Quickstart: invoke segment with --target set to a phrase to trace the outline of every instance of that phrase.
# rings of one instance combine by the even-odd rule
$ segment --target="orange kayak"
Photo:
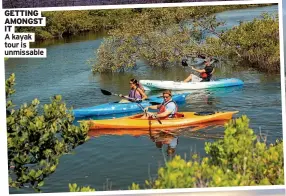
[[[169,128],[173,128],[177,127],[177,128],[201,124],[199,123],[204,123],[223,120],[228,120],[232,118],[234,114],[238,113],[238,111],[231,111],[227,112],[216,112],[208,114],[203,114],[192,112],[181,112],[179,117],[175,118],[165,119],[160,119],[162,123],[161,125],[156,119],[141,119],[143,114],[139,114],[131,116],[114,119],[94,120],[90,120],[78,121],[81,122],[86,122],[90,125],[90,130],[101,129],[154,129]]]
[[[163,132],[167,134],[176,134],[174,133],[185,131],[183,126],[179,128],[157,129],[155,129],[150,132],[150,130],[146,129],[115,129],[117,128],[109,129],[101,129],[91,130],[88,132],[88,136],[93,137],[99,137],[109,135],[118,136],[122,136],[127,135],[136,137],[145,136],[150,136],[150,134],[155,135],[153,134],[158,134]],[[197,125],[186,126],[189,128],[188,131],[194,132],[211,127],[220,127],[224,125],[229,120],[220,120],[218,121],[214,121],[206,123],[202,123]]]

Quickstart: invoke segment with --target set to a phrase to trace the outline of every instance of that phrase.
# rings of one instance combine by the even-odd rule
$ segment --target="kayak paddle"
[[[145,112],[144,109],[141,104],[140,104],[136,102],[138,105],[143,111],[144,112]],[[154,116],[159,123],[162,124],[162,123],[158,117],[156,116]]]
[[[124,96],[122,96],[118,94],[113,93],[109,91],[102,89],[101,88],[101,92],[105,95],[109,95],[108,96],[112,95],[121,97],[122,98],[130,99],[135,100],[134,98],[127,98]]]
[[[122,97],[120,98],[130,99],[138,102],[139,101],[143,101],[141,100],[136,99],[129,97],[121,96],[118,94],[113,93],[109,91],[102,89],[101,88],[101,92],[105,95],[109,95],[108,96],[112,95]],[[148,102],[152,105],[157,105],[162,103],[156,102]],[[151,99],[145,99],[147,101]]]
[[[142,110],[143,112],[144,110],[144,109],[142,105],[137,102],[138,100],[133,99],[135,98],[124,97],[126,96],[121,96],[117,94],[111,92],[103,89],[101,89],[101,92],[105,95],[111,96],[110,95],[118,96],[125,99],[130,99],[135,100],[135,102]],[[162,124],[162,123],[158,117],[154,116],[159,123]],[[159,104],[155,102],[150,102],[153,106],[153,104],[155,105]]]

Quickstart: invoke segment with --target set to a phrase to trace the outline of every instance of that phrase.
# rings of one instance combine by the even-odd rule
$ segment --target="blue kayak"
[[[77,118],[88,117],[92,116],[107,115],[125,113],[140,111],[142,111],[142,110],[139,105],[133,102],[122,103],[116,102],[111,102],[109,103],[103,104],[95,106],[85,108],[75,109],[73,111],[73,115]],[[150,96],[146,102],[146,100],[141,102],[140,105],[144,108],[148,106],[153,105],[149,102],[156,102],[159,104],[163,102],[163,100],[162,96]],[[186,97],[189,93],[184,93],[180,94],[177,94],[173,95],[172,99],[176,102],[178,103],[183,102],[185,101]]]

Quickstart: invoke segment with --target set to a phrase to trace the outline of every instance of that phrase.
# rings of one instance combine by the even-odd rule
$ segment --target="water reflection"
[[[177,146],[179,145],[179,137],[190,138],[195,138],[203,140],[210,139],[216,139],[223,138],[223,133],[210,132],[216,128],[221,127],[228,121],[224,120],[219,121],[215,121],[207,123],[203,123],[187,127],[179,128],[175,128],[156,130],[141,130],[135,129],[137,130],[127,129],[101,129],[93,130],[89,131],[88,135],[93,138],[96,138],[106,136],[123,136],[127,135],[132,136],[136,138],[141,137],[146,137],[150,139],[154,143],[154,147],[158,149],[163,150],[168,156],[173,157],[176,153]]]
[[[166,144],[167,148],[166,152],[168,156],[174,155],[178,144],[178,140],[180,132],[180,130],[172,129],[174,130],[120,130],[112,129],[108,130],[104,129],[106,130],[92,130],[87,134],[91,137],[99,137],[108,135],[121,136],[128,135],[136,137],[140,137],[144,136],[149,138],[155,145],[154,146],[159,149],[161,150]]]
[[[175,134],[170,131],[166,130],[160,130],[162,131],[155,133],[157,134],[152,134],[151,130],[150,133],[150,138],[155,144],[157,148],[162,149],[165,144],[167,147],[167,148],[166,152],[168,156],[171,156],[175,154],[175,151],[178,144],[178,135]]]

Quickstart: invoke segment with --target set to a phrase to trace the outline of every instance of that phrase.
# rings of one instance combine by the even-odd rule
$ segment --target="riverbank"
[[[180,19],[180,10],[186,8],[182,8],[149,8],[145,9],[139,8],[124,9],[102,10],[86,10],[64,11],[54,11],[42,12],[43,16],[46,17],[46,27],[18,27],[16,31],[23,32],[35,32],[36,41],[41,41],[49,39],[58,39],[75,35],[86,32],[99,32],[111,30],[115,29],[121,26],[123,22],[130,19],[135,18],[146,13],[152,12],[154,18],[158,17],[162,17],[160,10],[164,9],[166,14],[178,14],[177,19]],[[188,14],[188,18],[197,17],[201,17],[206,16],[228,10],[240,9],[244,9],[254,7],[261,7],[273,5],[274,4],[261,4],[257,5],[236,5],[214,6],[203,6],[189,7],[190,12]]]
[[[62,0],[50,1],[46,0],[38,1],[22,1],[20,0],[16,2],[9,0],[3,0],[3,8],[7,9],[10,8],[20,8],[41,7],[55,7],[76,6],[83,6],[104,5],[114,5],[135,4],[148,4],[153,3],[151,4],[158,3],[172,3],[189,2],[191,1],[189,0],[107,0],[95,1],[75,0]],[[192,0],[191,2],[210,2],[215,1],[217,0]],[[219,0],[222,1],[227,1],[225,0]],[[230,1],[235,1],[233,0],[227,0]]]

